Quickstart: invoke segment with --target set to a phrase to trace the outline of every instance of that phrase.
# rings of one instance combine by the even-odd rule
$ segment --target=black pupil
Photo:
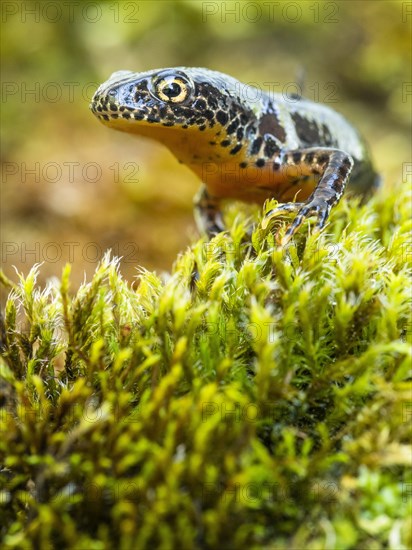
[[[170,98],[176,97],[180,94],[182,90],[180,85],[174,82],[173,82],[166,84],[162,90],[163,93]]]

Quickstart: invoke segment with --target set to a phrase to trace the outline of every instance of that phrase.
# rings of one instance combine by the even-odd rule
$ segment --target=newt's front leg
[[[203,183],[198,192],[194,198],[194,214],[197,227],[201,233],[206,233],[209,238],[210,238],[225,230],[225,228],[220,209],[220,199],[212,196],[208,191],[205,185]]]
[[[318,219],[315,229],[320,229],[324,226],[331,209],[339,200],[343,193],[354,163],[352,158],[345,152],[337,149],[327,148],[309,148],[301,150],[286,152],[283,156],[283,162],[279,168],[281,170],[293,165],[299,168],[302,177],[308,174],[321,175],[320,179],[315,189],[305,203],[288,203],[281,205],[266,213],[262,223],[263,230],[267,227],[271,219],[286,211],[297,211],[297,215],[293,222],[286,232],[282,240],[282,245],[287,244],[306,218],[315,215]]]

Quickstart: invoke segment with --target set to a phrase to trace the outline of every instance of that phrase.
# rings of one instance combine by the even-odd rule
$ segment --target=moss
[[[135,548],[407,548],[411,543],[411,508],[410,441],[412,405],[410,379],[412,324],[410,316],[410,194],[406,187],[382,190],[365,205],[345,200],[335,209],[326,233],[310,236],[307,224],[287,249],[279,248],[272,233],[255,229],[250,238],[246,234],[251,219],[233,208],[227,213],[231,230],[208,243],[200,239],[178,258],[171,274],[160,277],[142,269],[134,286],[122,280],[117,259],[107,254],[91,281],[71,293],[69,265],[59,281],[52,281],[42,290],[36,285],[37,265],[16,283],[1,278],[10,291],[2,323],[2,357],[0,367],[1,535],[6,547]]]

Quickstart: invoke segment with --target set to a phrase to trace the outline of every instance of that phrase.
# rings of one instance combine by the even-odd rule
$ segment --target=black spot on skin
[[[292,157],[293,161],[295,164],[299,164],[301,162],[302,154],[299,152],[293,152]]]
[[[129,89],[130,94],[133,94],[134,91],[134,98],[135,102],[138,102],[141,98],[142,100],[142,96],[147,96],[147,85],[146,81],[142,81],[144,82],[140,83],[136,86],[131,86]]]
[[[209,141],[209,144],[213,146],[217,144],[216,143],[215,141]]]
[[[205,100],[203,99],[198,99],[193,105],[194,108],[198,110],[202,110],[202,111],[206,109],[207,105]]]
[[[304,145],[322,145],[321,130],[318,126],[315,121],[303,117],[298,113],[294,113],[291,115],[295,125],[295,129],[298,137]]]
[[[259,151],[261,147],[263,140],[264,139],[260,136],[254,140],[251,149],[251,155],[256,155]]]
[[[228,134],[233,134],[238,126],[239,122],[236,118],[234,121],[230,123],[226,130]]]
[[[329,155],[325,154],[322,154],[317,157],[317,163],[320,165],[325,164],[329,159]]]
[[[265,140],[264,153],[267,158],[272,158],[280,150],[276,142],[273,138],[269,136],[265,136]]]
[[[323,122],[322,127],[323,137],[322,141],[324,146],[328,146],[328,147],[332,146],[336,146],[337,144],[336,140],[333,137],[328,127]]]
[[[200,127],[199,125],[199,130],[202,131],[203,131],[207,128],[206,127],[205,125],[201,125]]]
[[[98,112],[102,112],[102,108],[99,104],[96,108]]]
[[[122,112],[126,109],[125,108],[124,106],[120,106],[119,109],[120,112]]]
[[[216,100],[216,99],[211,96],[210,95],[207,99],[208,104],[211,109],[214,110],[217,108],[218,104]]]
[[[189,125],[186,124],[182,125],[183,130],[184,129],[187,129],[189,127],[187,126]]]
[[[261,117],[258,128],[261,135],[267,134],[271,134],[281,141],[282,143],[286,141],[286,133],[284,127],[282,126],[275,113],[270,114],[266,114]]]
[[[242,162],[238,165],[241,166],[239,167],[243,169],[247,167],[248,163],[246,162]]]
[[[144,118],[144,114],[138,113],[134,113],[133,118],[136,120],[143,120]]]
[[[161,124],[166,127],[170,127],[174,126],[174,122],[170,122],[172,121],[169,122],[165,122]]]
[[[176,106],[172,108],[173,112],[176,116],[181,116],[186,117],[188,113],[187,114],[187,109],[177,106]],[[162,109],[164,109],[166,115],[167,110],[168,109],[164,107],[158,111],[162,114]]]
[[[276,171],[280,169],[281,165],[279,162],[274,162],[273,165],[273,171]]]
[[[165,118],[166,117],[168,113],[167,108],[166,106],[161,106],[159,109],[159,115],[163,118]]]
[[[109,121],[109,116],[105,114],[101,116],[103,117],[102,118],[107,121]]]
[[[206,119],[208,120],[212,120],[214,117],[214,112],[210,110],[206,110],[203,114]]]
[[[126,113],[128,112],[124,113],[123,112],[122,118],[126,119],[130,119],[131,117],[130,113]]]
[[[222,147],[226,147],[230,145],[231,141],[230,143],[230,140],[224,140],[220,142],[220,144]]]
[[[244,135],[244,129],[241,127],[237,129],[236,136],[239,141],[241,141],[243,139]]]
[[[155,123],[160,121],[161,120],[157,117],[154,117],[149,115],[146,120],[147,120],[147,122],[151,123]]]
[[[257,167],[263,167],[265,164],[265,160],[264,158],[261,158],[257,159],[255,163]]]
[[[218,111],[216,114],[216,118],[218,122],[222,125],[224,125],[227,123],[228,119],[228,115],[223,111]]]
[[[305,161],[309,164],[311,164],[313,161],[314,157],[314,153],[307,153],[305,157]]]
[[[113,111],[117,111],[118,109],[116,105],[112,104],[110,106],[110,110]]]
[[[342,184],[345,178],[343,177],[332,183],[331,187],[334,191],[338,192],[341,190],[342,186]]]
[[[230,150],[230,154],[234,155],[241,150],[242,146],[242,144],[237,144],[234,148]]]
[[[115,113],[111,115],[111,118],[114,119],[118,119],[119,115]]]

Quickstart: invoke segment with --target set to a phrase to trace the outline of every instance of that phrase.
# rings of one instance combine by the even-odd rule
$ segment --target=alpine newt
[[[275,199],[282,204],[266,213],[261,226],[265,229],[272,218],[286,212],[298,213],[281,241],[285,245],[307,217],[317,216],[317,230],[324,226],[332,207],[340,200],[347,183],[355,192],[364,194],[377,185],[379,179],[372,166],[365,143],[356,130],[339,114],[328,107],[296,96],[288,98],[247,86],[227,75],[206,69],[177,67],[138,73],[127,71],[115,72],[94,94],[90,108],[102,123],[114,129],[155,139],[168,147],[178,160],[196,173],[203,182],[194,202],[196,220],[199,228],[210,236],[224,230],[220,207],[222,199],[235,199],[263,204],[266,199]]]

